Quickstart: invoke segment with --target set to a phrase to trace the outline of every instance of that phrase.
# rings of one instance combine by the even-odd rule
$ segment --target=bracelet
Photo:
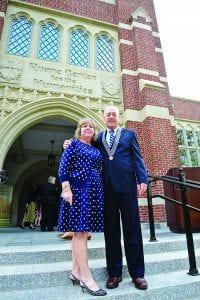
[[[68,187],[70,187],[70,186],[69,182],[65,182],[62,187],[62,189],[64,189]]]

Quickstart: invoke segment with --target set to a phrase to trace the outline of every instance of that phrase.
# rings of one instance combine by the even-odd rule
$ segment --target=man
[[[119,112],[117,108],[113,106],[107,106],[104,112],[104,121],[107,128],[106,131],[100,133],[97,138],[97,146],[103,157],[103,166],[102,175],[104,190],[104,206],[105,228],[104,232],[106,249],[106,257],[108,277],[106,287],[110,289],[117,288],[122,280],[122,268],[123,264],[122,259],[121,235],[120,218],[121,217],[124,241],[125,254],[129,273],[136,288],[144,290],[149,286],[144,278],[144,259],[142,238],[138,204],[137,193],[142,194],[146,191],[147,183],[147,175],[145,165],[140,150],[135,132],[124,128],[119,128]]]
[[[47,184],[43,186],[42,191],[41,209],[42,213],[41,226],[41,231],[54,231],[54,224],[55,220],[56,210],[58,199],[58,192],[55,185],[56,181],[56,178],[52,176],[51,175],[48,179],[48,183]]]

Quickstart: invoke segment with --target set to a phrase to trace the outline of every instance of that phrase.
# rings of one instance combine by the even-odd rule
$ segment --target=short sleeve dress
[[[101,175],[102,165],[102,157],[98,149],[90,145],[84,143],[79,140],[73,140],[71,144],[63,153],[61,159],[58,173],[61,182],[68,181],[69,180],[73,196],[73,202],[71,207],[64,199],[62,199],[58,223],[58,230],[62,232],[67,232],[71,231],[76,232],[101,232],[104,230],[103,215],[103,191]]]

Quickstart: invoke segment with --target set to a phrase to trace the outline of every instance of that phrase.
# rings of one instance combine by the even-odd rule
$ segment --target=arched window
[[[46,60],[57,61],[59,56],[59,49],[60,35],[60,31],[55,25],[55,24],[49,22],[48,24],[45,24],[41,26],[40,36],[39,43],[38,58],[42,60]]]
[[[9,40],[8,39],[7,53],[16,55],[25,56],[29,56],[31,38],[32,30],[32,23],[24,16],[20,16],[20,17],[13,19],[11,23],[10,29]]]
[[[82,30],[81,29],[77,29],[71,32],[70,41],[70,64],[83,67],[89,67],[89,38],[87,34]]]
[[[96,42],[96,67],[99,71],[100,70],[112,72],[114,71],[114,50],[113,43],[106,35],[102,35],[102,36],[97,37]]]

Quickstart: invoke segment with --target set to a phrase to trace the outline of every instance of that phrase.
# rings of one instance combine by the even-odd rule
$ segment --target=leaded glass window
[[[181,129],[177,129],[177,133],[178,145],[182,145],[183,147],[184,143],[184,139],[183,130]]]
[[[100,70],[112,72],[114,71],[114,50],[113,43],[106,35],[102,35],[96,39],[96,66],[98,70]]]
[[[200,146],[200,131],[197,131],[196,134],[197,142],[199,148]]]
[[[20,17],[13,19],[11,23],[9,38],[7,49],[7,53],[21,56],[25,56],[25,57],[29,55],[31,38],[32,32],[32,23],[24,16],[20,16]]]
[[[178,143],[180,156],[181,165],[184,166],[188,166],[193,167],[200,166],[200,131],[198,130],[196,131],[188,126],[185,128],[179,128],[176,130]]]
[[[60,31],[54,24],[49,22],[50,23],[41,26],[41,28],[39,44],[38,58],[44,60],[46,60],[57,61],[59,56],[59,49],[60,35]]]
[[[82,30],[80,29],[78,29],[71,32],[70,41],[70,52],[69,50],[70,56],[70,64],[83,67],[89,67],[89,38],[87,34]]]
[[[194,138],[193,131],[191,130],[186,130],[186,134],[188,143],[188,146],[194,146]]]
[[[198,166],[198,162],[197,151],[195,150],[190,150],[192,149],[189,150],[190,152],[191,163],[192,167]]]
[[[188,166],[189,165],[187,155],[186,149],[179,149],[180,157],[180,161],[182,166]]]

